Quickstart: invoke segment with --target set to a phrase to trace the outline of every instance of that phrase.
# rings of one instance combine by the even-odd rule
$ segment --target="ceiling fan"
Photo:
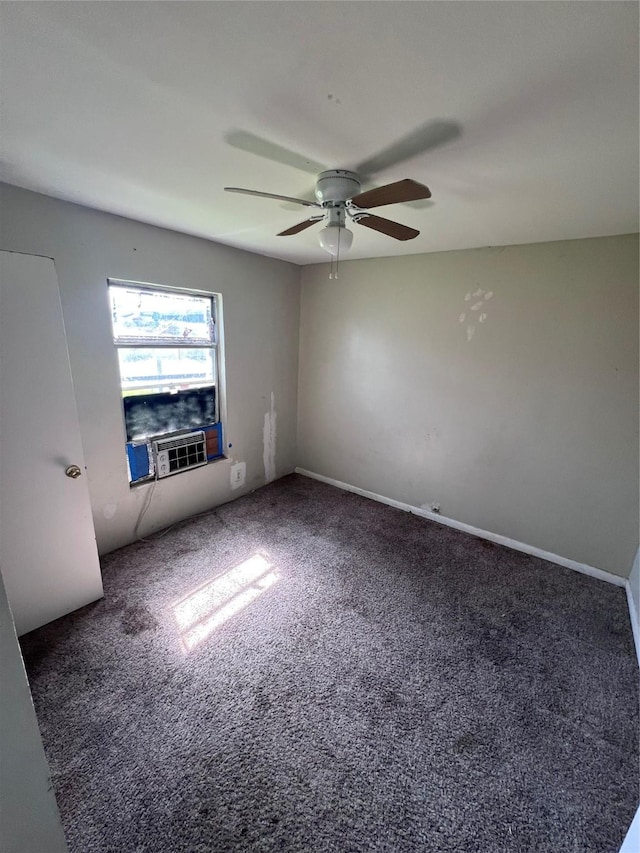
[[[401,241],[413,239],[421,232],[415,229],[370,213],[369,209],[387,205],[431,198],[431,193],[428,187],[409,178],[363,192],[361,192],[361,180],[357,172],[341,169],[322,171],[316,178],[315,201],[236,187],[224,187],[226,191],[282,200],[312,208],[316,208],[320,211],[307,219],[279,233],[278,236],[291,236],[324,220],[325,226],[319,233],[320,246],[333,256],[339,257],[340,251],[347,251],[351,246],[354,234],[346,227],[347,219],[369,228]]]

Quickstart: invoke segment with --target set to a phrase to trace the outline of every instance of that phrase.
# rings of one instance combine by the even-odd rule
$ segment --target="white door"
[[[0,567],[19,636],[103,596],[103,591],[86,475],[55,266],[51,259],[2,251],[0,255]]]

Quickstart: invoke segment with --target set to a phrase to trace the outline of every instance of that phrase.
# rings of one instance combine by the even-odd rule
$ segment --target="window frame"
[[[119,394],[125,445],[146,443],[149,449],[150,463],[152,459],[150,447],[153,440],[192,431],[212,424],[219,427],[219,455],[208,459],[207,464],[225,458],[224,430],[225,396],[224,391],[222,312],[222,299],[220,293],[192,288],[159,284],[109,277],[107,281],[107,294],[109,306],[112,338],[118,366]],[[119,353],[120,349],[143,349],[199,349],[207,352],[212,364],[213,381],[209,383],[196,381],[185,383],[185,390],[201,388],[211,384],[215,388],[214,401],[214,420],[199,427],[188,427],[156,433],[135,439],[128,439],[124,403],[124,397],[137,395],[125,393],[130,389],[124,389]],[[192,296],[210,300],[212,324],[211,342],[206,343],[201,339],[197,341],[179,338],[162,340],[131,336],[126,340],[117,337],[113,321],[113,303],[111,293],[111,287],[156,293],[174,294],[178,296]],[[134,480],[130,479],[130,487],[156,480],[151,466],[148,476]],[[155,393],[151,389],[146,393]]]

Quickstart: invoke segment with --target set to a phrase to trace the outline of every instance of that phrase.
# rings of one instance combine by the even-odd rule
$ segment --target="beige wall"
[[[124,449],[125,435],[121,408],[117,357],[113,344],[106,278],[112,277],[222,293],[226,360],[227,442],[231,442],[230,458],[246,463],[246,480],[242,489],[230,489],[230,461],[222,461],[158,482],[140,531],[143,535],[265,484],[265,415],[270,414],[272,392],[277,424],[275,462],[276,477],[290,472],[295,466],[299,303],[299,269],[292,265],[57,200],[0,183],[0,249],[53,257],[57,270],[98,545],[101,554],[132,541],[137,520],[150,486],[129,487]],[[46,429],[46,412],[42,412],[42,425]]]
[[[301,309],[298,435],[298,466],[425,510],[437,502],[443,516],[627,577],[638,545],[638,235],[625,236],[347,262],[341,263],[339,280],[329,281],[327,265],[304,267]]]

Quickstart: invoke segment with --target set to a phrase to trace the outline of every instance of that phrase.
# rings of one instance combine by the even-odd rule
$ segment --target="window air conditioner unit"
[[[200,430],[176,436],[153,440],[152,445],[155,463],[156,479],[163,478],[185,470],[207,464],[206,440],[204,431]]]

